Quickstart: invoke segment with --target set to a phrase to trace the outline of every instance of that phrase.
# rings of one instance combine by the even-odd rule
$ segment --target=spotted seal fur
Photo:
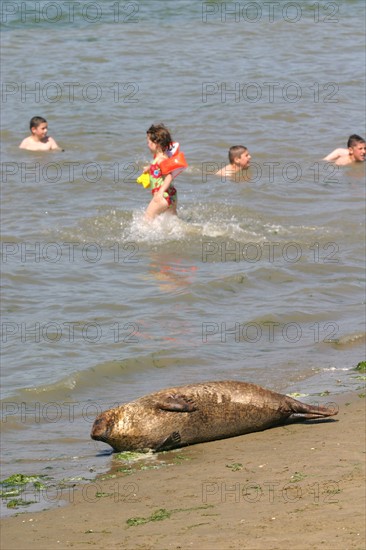
[[[268,390],[254,384],[237,381],[215,381],[199,383],[161,390],[147,395],[131,402],[103,412],[95,419],[91,433],[92,439],[102,441],[108,444],[116,451],[163,451],[188,445],[242,435],[247,433],[259,431],[297,419],[320,419],[336,415],[338,411],[334,408],[330,408],[302,403],[288,396]]]

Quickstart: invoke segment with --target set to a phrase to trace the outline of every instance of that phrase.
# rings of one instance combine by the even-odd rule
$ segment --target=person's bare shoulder
[[[235,171],[231,165],[229,165],[231,164],[227,165],[222,168],[215,173],[216,176],[226,177],[230,177],[231,175],[235,173]]]
[[[222,169],[218,170],[215,174],[215,176],[224,176],[225,174],[225,169]]]
[[[62,150],[58,145],[55,140],[51,137],[47,137],[44,141],[35,142],[31,137],[28,137],[23,140],[19,146],[19,148],[24,149],[31,151],[43,151],[58,150]]]
[[[333,162],[340,158],[341,157],[347,157],[349,156],[349,152],[348,149],[342,148],[337,148],[321,160]]]
[[[48,140],[49,145],[51,150],[61,150],[61,149],[56,142],[52,137],[49,137]]]
[[[27,149],[31,148],[31,141],[29,137],[28,137],[24,139],[22,139],[24,140],[20,143],[19,148],[23,149]]]

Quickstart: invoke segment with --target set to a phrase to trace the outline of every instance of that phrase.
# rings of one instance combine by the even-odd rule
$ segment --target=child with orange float
[[[153,196],[145,213],[145,218],[150,220],[165,212],[176,215],[177,211],[177,192],[173,182],[177,175],[184,170],[187,166],[184,155],[179,149],[179,143],[173,142],[169,130],[162,124],[157,125],[152,125],[147,131],[147,145],[153,155],[153,162],[144,168],[143,174],[136,180],[146,188],[151,187]]]

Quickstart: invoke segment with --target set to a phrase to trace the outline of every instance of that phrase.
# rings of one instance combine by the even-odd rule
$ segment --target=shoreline
[[[23,512],[1,520],[1,547],[5,550],[60,549],[94,547],[152,550],[199,548],[203,550],[256,549],[282,550],[286,547],[301,550],[305,547],[335,550],[351,549],[360,550],[365,546],[365,496],[363,487],[365,472],[365,399],[356,393],[333,396],[340,413],[332,420],[291,424],[245,435],[201,444],[158,455],[145,466],[139,461],[129,465],[111,460],[112,469],[108,475],[98,477],[93,483],[76,486],[71,503],[40,512]]]

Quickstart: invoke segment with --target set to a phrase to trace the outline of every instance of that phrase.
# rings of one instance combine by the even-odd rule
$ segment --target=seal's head
[[[108,442],[110,435],[110,424],[108,416],[104,413],[101,413],[95,420],[91,432],[91,438],[95,440],[99,440],[101,441]]]

